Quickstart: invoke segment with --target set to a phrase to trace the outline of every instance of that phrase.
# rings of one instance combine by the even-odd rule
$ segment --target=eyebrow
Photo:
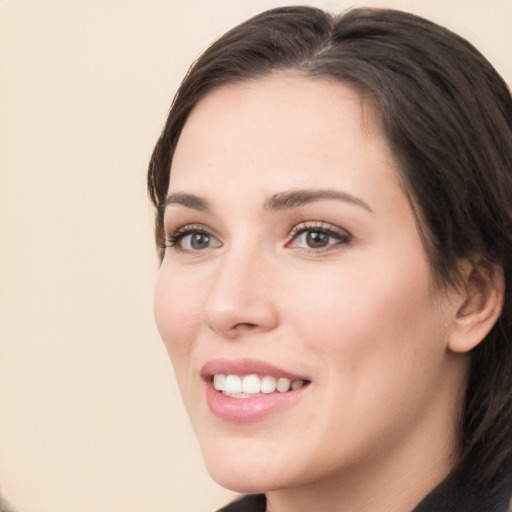
[[[316,201],[323,200],[336,200],[359,206],[372,213],[373,211],[370,206],[365,202],[359,198],[346,192],[329,189],[302,189],[278,193],[270,197],[264,204],[264,210],[275,211],[294,208]],[[164,209],[169,206],[178,205],[204,212],[211,212],[210,204],[203,198],[189,193],[178,192],[167,195],[164,205]]]
[[[175,205],[180,205],[189,208],[197,210],[206,212],[210,211],[210,207],[207,201],[200,197],[193,194],[185,193],[174,193],[167,196],[164,205],[164,209],[168,206]]]
[[[294,190],[280,193],[273,195],[270,199],[266,201],[264,206],[266,210],[279,210],[292,208],[304,205],[308,203],[320,200],[336,200],[346,202],[361,207],[370,212],[374,212],[366,202],[355,196],[346,192],[329,189],[304,189],[302,190]]]

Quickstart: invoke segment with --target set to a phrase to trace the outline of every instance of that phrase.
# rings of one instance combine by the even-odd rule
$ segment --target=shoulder
[[[492,484],[484,487],[474,480],[472,472],[468,470],[468,466],[462,466],[457,468],[420,503],[412,512],[512,512],[511,496],[512,492],[512,478],[508,477],[499,479]]]

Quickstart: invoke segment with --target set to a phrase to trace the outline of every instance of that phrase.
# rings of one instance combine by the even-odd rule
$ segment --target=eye
[[[291,233],[292,240],[288,245],[288,247],[304,249],[304,250],[320,252],[334,248],[339,245],[349,243],[351,239],[351,235],[347,231],[332,225],[321,222],[313,223],[302,223],[294,227]]]
[[[168,248],[170,247],[179,250],[187,252],[197,252],[216,247],[220,247],[222,244],[215,236],[203,227],[193,226],[184,226],[172,234],[167,237],[165,247]]]

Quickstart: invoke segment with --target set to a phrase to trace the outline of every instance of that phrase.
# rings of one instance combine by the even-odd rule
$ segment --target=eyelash
[[[297,240],[303,234],[308,233],[316,233],[327,236],[337,241],[336,243],[320,248],[297,248],[305,252],[310,252],[314,253],[325,252],[333,249],[340,245],[347,244],[352,240],[352,235],[345,230],[323,222],[302,222],[293,228],[290,233],[290,241],[287,246]]]
[[[310,232],[325,235],[338,241],[325,247],[313,248],[296,248],[304,252],[316,253],[328,251],[341,244],[349,244],[353,236],[345,230],[323,222],[302,222],[293,227],[289,235],[289,240],[285,246],[288,246],[298,239],[301,235]],[[184,249],[179,246],[180,241],[190,234],[200,234],[217,239],[208,229],[200,225],[186,225],[179,228],[175,231],[167,236],[165,241],[162,245],[162,249],[172,248],[186,252],[194,252],[188,249]],[[199,248],[196,252],[200,252]]]
[[[202,234],[207,236],[214,237],[210,231],[204,227],[199,225],[186,225],[179,228],[172,233],[166,236],[165,242],[162,246],[163,249],[170,248],[176,248],[182,250],[178,245],[181,240],[186,236],[192,234]]]

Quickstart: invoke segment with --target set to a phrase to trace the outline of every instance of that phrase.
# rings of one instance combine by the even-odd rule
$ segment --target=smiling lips
[[[271,375],[267,375],[261,378],[256,374],[241,376],[230,374],[214,374],[213,381],[215,389],[232,398],[249,398],[277,392],[284,393],[293,390],[297,390],[305,384],[305,380],[294,380],[284,377],[277,378]]]
[[[220,419],[231,422],[250,422],[259,420],[271,413],[295,402],[310,383],[308,379],[290,373],[262,362],[250,360],[239,360],[235,361],[221,360],[212,360],[205,365],[201,373],[206,386],[206,397],[209,408]]]

